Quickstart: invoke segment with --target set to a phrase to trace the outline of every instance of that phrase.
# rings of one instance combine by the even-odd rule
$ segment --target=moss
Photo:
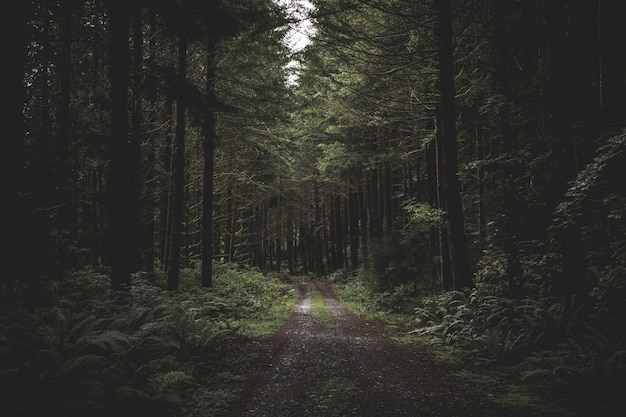
[[[326,307],[323,295],[317,288],[312,291],[312,296],[311,313],[314,320],[318,323],[324,326],[329,326],[331,323],[331,314],[328,308]]]

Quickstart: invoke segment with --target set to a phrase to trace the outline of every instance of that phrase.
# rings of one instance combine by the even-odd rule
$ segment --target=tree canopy
[[[616,2],[597,1],[399,0],[311,0],[299,14],[289,10],[299,2],[263,0],[172,0],[119,2],[102,0],[9,1],[0,27],[6,43],[2,127],[5,139],[0,164],[0,190],[3,200],[1,264],[5,267],[0,288],[3,297],[39,300],[43,287],[72,279],[72,271],[89,269],[110,274],[112,290],[129,291],[135,279],[167,276],[167,289],[177,291],[181,269],[202,268],[201,286],[211,287],[214,263],[233,263],[270,271],[323,276],[336,271],[361,271],[378,292],[409,285],[416,291],[471,291],[478,298],[495,295],[515,300],[548,298],[562,307],[563,324],[574,326],[581,317],[623,355],[611,359],[623,365],[626,285],[625,189],[626,55],[623,49],[626,32]],[[306,46],[291,51],[286,36],[304,18],[315,27]],[[611,329],[593,327],[605,320]]]

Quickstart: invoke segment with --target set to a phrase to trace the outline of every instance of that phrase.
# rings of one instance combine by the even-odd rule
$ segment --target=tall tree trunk
[[[441,130],[440,134],[442,147],[445,198],[446,202],[446,217],[448,229],[448,240],[454,289],[461,289],[473,285],[468,259],[465,237],[464,224],[458,176],[458,171],[456,127],[455,91],[453,55],[452,9],[451,0],[432,0],[437,14],[436,35],[438,42],[439,68],[439,86],[441,98]]]
[[[303,272],[310,272],[308,253],[308,233],[306,225],[305,220],[302,214],[300,216],[298,238],[298,244],[299,246]]]
[[[129,84],[128,66],[129,62],[129,30],[130,18],[127,4],[118,2],[112,2],[110,11],[111,45],[112,110],[111,123],[112,140],[111,145],[111,238],[110,242],[111,264],[111,285],[113,290],[125,290],[129,288],[131,283],[130,277],[132,257],[129,244],[130,240],[128,233],[133,230],[133,219],[127,208],[130,199],[129,190],[129,152],[128,99],[127,95]]]
[[[58,174],[57,203],[58,207],[57,216],[57,226],[61,233],[67,233],[71,235],[72,223],[71,217],[73,203],[71,179],[71,169],[69,164],[70,134],[70,111],[72,59],[72,35],[73,1],[66,1],[61,4],[61,46],[59,68],[59,89],[60,95],[59,102],[58,125],[57,153],[56,157]]]
[[[439,208],[439,190],[438,186],[439,182],[438,177],[437,162],[436,139],[429,142],[425,149],[426,168],[427,182],[428,200],[431,207],[435,208]],[[440,228],[434,225],[430,229],[430,245],[431,265],[432,283],[443,282],[441,274],[442,260],[440,259],[438,263],[434,260],[438,257],[441,258],[441,249],[439,244]]]
[[[168,123],[170,126],[165,134],[165,142],[163,152],[161,158],[165,173],[162,176],[162,182],[159,201],[159,257],[162,263],[162,271],[169,271],[169,258],[171,243],[172,194],[173,192],[173,186],[172,182],[173,176],[173,138],[172,123]],[[165,104],[165,118],[171,121],[174,119],[174,111],[173,102],[171,97],[166,97]]]
[[[380,224],[378,191],[378,178],[376,169],[372,169],[369,176],[369,181],[365,180],[368,185],[368,215],[370,219],[369,230],[369,236],[372,238],[378,238],[382,237],[382,232],[380,228]]]
[[[572,86],[570,82],[569,50],[566,33],[568,29],[568,18],[565,0],[552,0],[546,7],[546,43],[548,71],[547,96],[549,100],[549,110],[551,115],[552,137],[551,149],[552,153],[553,199],[550,206],[555,207],[565,194],[567,189],[567,184],[576,176],[576,161],[572,127],[572,107],[573,97]],[[572,305],[573,299],[581,289],[580,285],[583,281],[583,265],[582,246],[577,226],[568,230],[559,231],[559,235],[562,264],[561,278],[563,294],[556,294],[564,298],[567,314],[572,311]]]
[[[340,194],[335,195],[335,217],[336,239],[335,246],[336,244],[336,260],[337,268],[343,268],[345,264],[344,256],[345,240],[345,230],[342,213],[343,202]]]
[[[369,260],[368,240],[367,235],[367,220],[366,203],[365,194],[363,190],[364,184],[358,184],[358,207],[359,217],[361,229],[361,240],[360,244],[362,253],[362,262],[364,270],[368,271],[370,267]]]
[[[313,183],[314,198],[315,208],[314,206],[315,214],[315,221],[313,230],[314,246],[314,251],[315,271],[318,276],[324,275],[324,270],[322,238],[321,227],[322,229],[321,214],[322,209],[318,183],[315,179]]]
[[[177,290],[179,285],[184,211],[185,187],[185,144],[186,122],[186,95],[184,92],[184,87],[186,83],[186,78],[187,64],[186,60],[188,43],[188,37],[185,28],[181,28],[179,37],[178,60],[178,74],[177,78],[178,90],[178,95],[176,105],[176,122],[174,156],[174,180],[172,210],[172,231],[170,257],[167,285],[167,290]]]
[[[209,288],[213,285],[212,266],[213,249],[212,245],[213,239],[213,221],[215,150],[216,142],[215,137],[216,133],[215,112],[215,84],[216,62],[216,41],[210,40],[207,45],[206,80],[206,104],[204,126],[204,149],[203,193],[202,214],[201,285]]]
[[[137,271],[140,266],[140,258],[144,251],[145,244],[142,238],[144,237],[140,204],[141,160],[142,99],[143,51],[143,31],[141,6],[139,2],[134,5],[133,16],[133,75],[131,121],[132,121],[129,161],[129,186],[130,200],[128,205],[129,215],[133,220],[133,226],[137,229],[129,231],[132,271]]]
[[[510,23],[507,18],[509,11],[503,3],[496,1],[494,5],[495,30],[494,34],[496,55],[496,62],[494,68],[494,76],[496,87],[504,102],[507,103],[498,114],[499,132],[501,148],[503,155],[502,171],[503,179],[503,201],[504,221],[502,237],[502,245],[506,258],[506,273],[510,295],[515,296],[521,283],[521,277],[522,273],[519,255],[518,241],[519,237],[517,222],[521,216],[517,209],[516,180],[519,176],[519,164],[513,156],[515,149],[516,136],[512,128],[511,120],[513,116],[510,108],[513,103],[511,95],[510,69],[516,63],[511,51],[511,42],[513,35],[509,29]]]
[[[622,3],[614,0],[598,0],[599,5],[601,73],[601,101],[602,123],[605,126],[624,120],[626,116],[626,55],[623,50],[626,42],[626,32],[624,28]]]
[[[326,219],[328,226],[327,252],[328,256],[327,262],[329,273],[338,269],[337,262],[338,255],[337,254],[337,241],[338,237],[336,219],[336,214],[337,206],[336,208],[334,197],[330,200],[329,205],[330,207],[327,214]]]
[[[484,179],[485,175],[485,170],[482,163],[476,168],[477,185],[478,191],[478,220],[479,238],[479,248],[481,251],[485,249],[487,240],[486,225],[485,189],[485,183]],[[482,161],[484,157],[484,133],[481,125],[479,123],[476,127],[476,140],[477,160]]]
[[[283,235],[284,219],[283,210],[284,206],[282,197],[283,193],[282,177],[280,183],[281,194],[276,198],[278,199],[277,206],[277,216],[276,237],[275,241],[276,253],[276,257],[277,271],[280,272],[281,270],[281,265],[283,258]]]
[[[155,140],[152,140],[149,144],[147,156],[146,173],[146,180],[149,184],[145,186],[146,197],[141,214],[145,222],[143,230],[143,248],[144,252],[142,258],[143,268],[146,272],[153,273],[155,268],[156,218],[158,203],[157,197],[158,193],[157,182],[155,177],[154,168],[156,165],[156,155],[157,149]],[[149,40],[147,64],[147,68],[153,68],[155,64],[156,42],[156,11],[151,10],[147,36]],[[153,101],[154,93],[151,88],[147,88],[146,98]]]
[[[21,243],[20,231],[19,194],[19,176],[22,166],[23,158],[24,118],[23,109],[26,96],[23,82],[24,76],[26,54],[25,42],[28,2],[21,0],[12,0],[4,3],[5,12],[0,15],[0,36],[5,42],[3,53],[5,61],[1,81],[2,89],[1,100],[3,116],[0,120],[0,130],[3,136],[3,148],[0,154],[0,194],[2,198],[3,214],[0,218],[0,264],[4,266],[0,281],[0,291],[12,292],[15,282],[19,275],[21,261],[20,257],[24,255],[25,248]]]
[[[453,272],[451,260],[449,237],[449,224],[447,220],[440,223],[438,230],[438,241],[440,260],[439,271],[439,275],[441,279],[441,288],[444,290],[449,290],[454,288]],[[435,140],[435,150],[436,164],[435,168],[436,180],[436,204],[437,208],[445,212],[446,220],[448,215],[446,207],[445,183],[443,164],[443,156],[441,140],[440,136],[441,132],[439,121],[437,121],[437,130]]]
[[[352,269],[356,269],[358,266],[359,235],[359,221],[358,198],[358,194],[356,190],[351,190],[349,193],[349,235],[350,257],[350,265]]]
[[[227,262],[232,262],[233,258],[235,229],[236,225],[235,216],[236,211],[233,207],[233,201],[235,197],[232,191],[232,187],[233,186],[229,185],[226,193],[227,197],[226,210],[226,219],[224,243],[224,251],[225,257]]]
[[[393,193],[393,174],[388,162],[384,162],[384,167],[382,173],[384,180],[383,184],[384,192],[384,202],[385,220],[385,224],[388,234],[392,230],[394,214],[393,199],[392,197]]]
[[[49,265],[54,262],[62,269],[68,266],[66,251],[67,245],[63,245],[58,233],[53,234],[59,237],[52,242],[49,241],[50,231],[54,229],[50,223],[50,212],[41,208],[55,205],[55,195],[50,192],[49,179],[54,177],[54,172],[52,166],[52,149],[50,145],[53,139],[50,132],[51,128],[50,73],[50,67],[53,55],[50,37],[50,27],[51,20],[49,14],[50,6],[48,0],[43,0],[40,6],[43,13],[41,51],[41,95],[40,99],[41,115],[41,132],[36,152],[38,157],[37,162],[31,169],[36,169],[36,175],[39,186],[37,190],[39,207],[33,211],[38,212],[36,222],[41,236],[33,241],[32,249],[38,248],[41,252],[32,251],[33,257],[40,257],[40,265]]]

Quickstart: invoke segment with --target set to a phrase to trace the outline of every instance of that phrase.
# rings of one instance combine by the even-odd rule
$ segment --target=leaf
[[[196,381],[193,377],[182,371],[175,370],[160,374],[152,378],[151,381],[157,390],[161,391],[165,391],[173,387],[180,387],[186,385],[191,385]]]
[[[80,373],[85,373],[90,372],[106,362],[105,358],[98,355],[88,354],[71,358],[64,362],[61,366],[59,371],[62,376],[65,376]]]
[[[101,351],[118,352],[125,350],[134,342],[134,337],[116,330],[109,330],[103,332],[85,336],[81,341],[88,348],[96,348]]]

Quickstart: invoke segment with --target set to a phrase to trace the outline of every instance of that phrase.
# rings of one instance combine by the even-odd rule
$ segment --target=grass
[[[298,293],[293,287],[285,295],[280,302],[269,305],[267,309],[261,314],[246,317],[236,321],[240,333],[245,336],[254,338],[259,337],[265,337],[274,334],[285,322],[291,314],[298,299]]]
[[[482,385],[490,392],[495,393],[490,399],[490,401],[516,411],[523,410],[528,416],[545,415],[572,416],[577,415],[575,411],[569,410],[554,402],[538,394],[536,388],[527,384],[521,384],[514,368],[510,366],[498,365],[493,365],[486,367],[474,367],[463,358],[469,353],[442,342],[434,343],[431,337],[423,336],[405,331],[394,337],[395,342],[401,344],[425,344],[429,345],[435,361],[443,366],[451,369],[459,377],[469,382]],[[395,310],[389,306],[406,304],[407,298],[401,293],[395,294],[391,293],[379,294],[369,289],[367,285],[357,279],[353,280],[334,284],[335,289],[346,306],[360,316],[367,318],[375,318],[382,319],[391,327],[395,327],[399,329],[414,329],[420,327],[419,319],[407,305]]]
[[[326,307],[322,293],[317,289],[313,289],[312,294],[312,309],[311,313],[314,320],[323,326],[327,326],[331,324],[331,314],[328,308]]]

